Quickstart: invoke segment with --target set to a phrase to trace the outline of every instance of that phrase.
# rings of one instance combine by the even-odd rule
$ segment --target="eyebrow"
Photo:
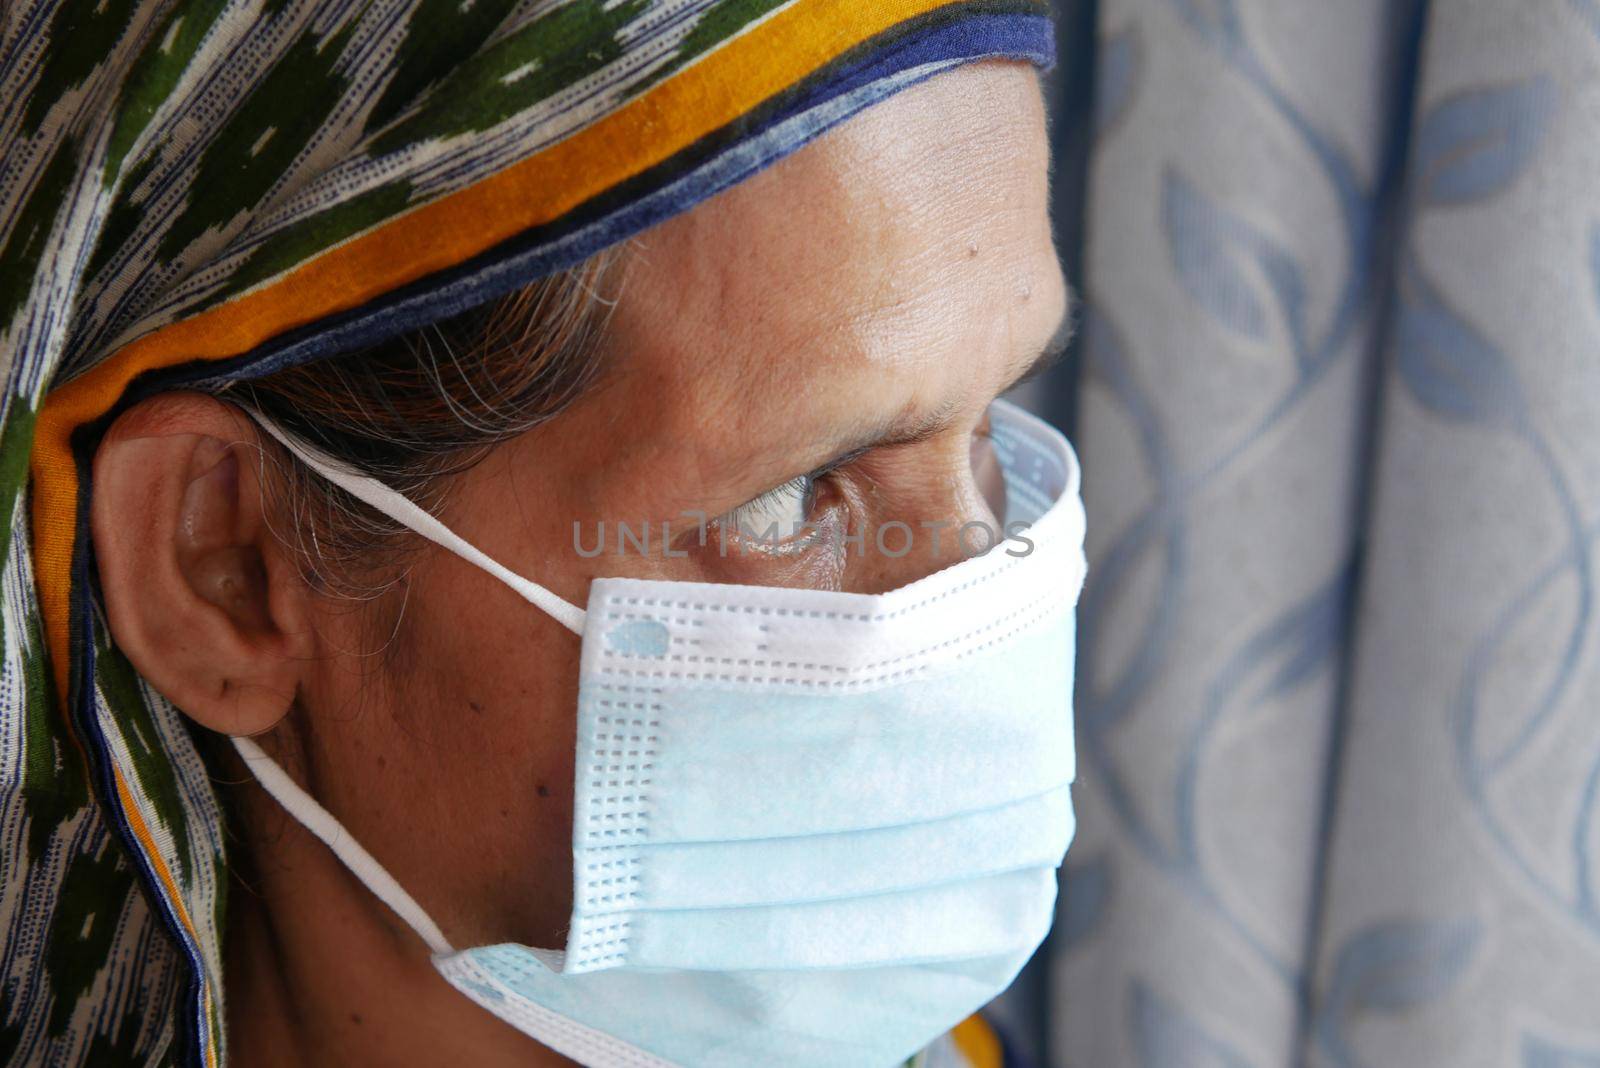
[[[948,429],[962,405],[958,400],[948,399],[933,410],[908,419],[901,417],[883,423],[867,425],[842,434],[836,440],[831,457],[806,474],[808,478],[817,478],[847,464],[874,449],[912,445],[925,441]],[[1076,306],[1069,301],[1051,336],[1030,361],[997,392],[996,397],[1040,376],[1059,363],[1068,351],[1076,329]]]

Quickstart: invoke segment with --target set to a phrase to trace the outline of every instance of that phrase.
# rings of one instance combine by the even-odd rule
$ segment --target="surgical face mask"
[[[619,578],[593,581],[585,611],[500,566],[394,492],[293,441],[264,418],[261,425],[310,467],[387,515],[490,572],[582,636],[575,776],[572,913],[565,947],[544,950],[514,944],[453,948],[425,912],[337,823],[246,738],[234,742],[264,786],[430,945],[437,970],[465,996],[556,1051],[591,1066],[730,1068],[763,1065],[885,1068],[903,1061],[1006,988],[1050,927],[1059,865],[1072,836],[1074,607],[1085,569],[1076,459],[1060,434],[1011,405],[995,402],[991,432],[1007,485],[1007,524],[1031,523],[1024,535],[905,587],[882,595]]]

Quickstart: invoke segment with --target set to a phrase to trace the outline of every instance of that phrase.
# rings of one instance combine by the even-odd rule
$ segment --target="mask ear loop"
[[[292,438],[265,415],[245,409],[261,428],[314,471],[353,496],[493,576],[577,634],[582,635],[586,616],[585,611],[493,560],[408,499],[377,480],[350,470],[314,448]],[[263,788],[291,815],[328,846],[350,872],[413,929],[435,955],[450,954],[454,950],[436,923],[339,821],[287,775],[251,738],[232,736],[231,741]]]
[[[312,470],[358,499],[500,580],[528,601],[581,637],[586,617],[585,610],[563,599],[546,588],[511,571],[457,535],[437,519],[384,483],[350,470],[310,445],[294,440],[265,415],[244,409],[264,430]]]
[[[382,865],[355,840],[338,820],[297,784],[250,738],[232,736],[231,741],[263,788],[288,812],[325,844],[353,874],[417,933],[434,955],[450,954],[454,950],[437,925]]]

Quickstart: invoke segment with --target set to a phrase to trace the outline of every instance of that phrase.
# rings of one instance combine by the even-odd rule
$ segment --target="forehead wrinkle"
[[[737,504],[752,492],[811,470],[855,448],[922,440],[948,427],[962,409],[977,400],[987,401],[1000,387],[1033,362],[1039,351],[1016,345],[1016,320],[1010,309],[1000,315],[982,314],[995,303],[990,287],[972,285],[955,271],[938,278],[924,277],[871,310],[825,328],[832,344],[789,342],[780,355],[767,357],[748,350],[732,363],[737,369],[723,389],[699,390],[681,415],[678,434],[694,444],[694,487],[684,493],[698,502],[711,494]],[[966,365],[955,358],[964,347],[989,349],[1004,358],[984,364],[986,373],[953,380],[942,368]],[[873,410],[862,410],[860,397],[873,397]],[[967,297],[953,303],[952,293]]]
[[[664,365],[701,365],[721,372],[662,378],[645,370],[633,385],[650,418],[632,429],[656,439],[652,453],[672,452],[678,476],[669,484],[654,484],[649,494],[671,513],[687,509],[732,507],[755,493],[863,446],[920,440],[946,428],[968,403],[987,400],[1033,364],[1050,333],[1019,339],[1017,307],[995,308],[996,300],[1014,296],[1010,284],[975,285],[958,269],[916,279],[914,285],[873,295],[876,308],[833,322],[772,316],[737,333],[721,333],[708,349],[692,356],[679,350]],[[957,357],[974,346],[1000,358],[983,362],[982,372],[954,378],[943,369],[971,365]],[[644,343],[656,349],[676,342],[657,336]]]

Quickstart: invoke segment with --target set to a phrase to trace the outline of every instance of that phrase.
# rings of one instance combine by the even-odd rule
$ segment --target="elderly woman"
[[[3,291],[6,490],[32,475],[11,527],[5,582],[3,1047],[14,1063],[792,1065],[999,1064],[997,1040],[966,1018],[1007,986],[1048,927],[1058,862],[1071,835],[1071,613],[1082,571],[1074,460],[1059,435],[994,399],[1060,350],[1068,301],[1049,233],[1044,115],[1036,68],[1050,61],[1050,24],[1031,3],[422,3],[388,15],[292,1],[265,15],[249,5],[26,5],[0,67],[8,100]]]

